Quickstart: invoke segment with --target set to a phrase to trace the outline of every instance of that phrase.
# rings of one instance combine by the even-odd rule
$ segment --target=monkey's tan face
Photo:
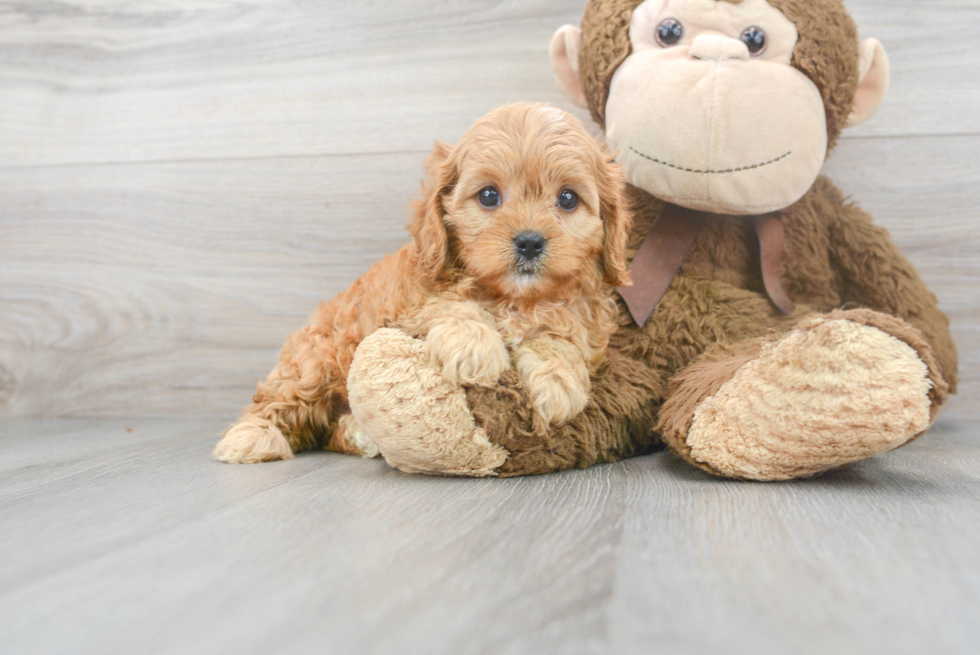
[[[583,131],[570,141],[568,136],[542,134],[533,129],[524,134],[482,129],[465,137],[458,147],[462,150],[457,184],[445,200],[446,220],[457,240],[461,265],[485,287],[498,295],[530,301],[540,298],[560,299],[579,286],[577,282],[586,271],[596,271],[603,246],[603,225],[600,215],[600,194],[596,180],[595,143],[588,148],[575,143],[574,139],[592,139]]]
[[[632,183],[655,196],[691,208],[721,213],[756,214],[782,209],[796,202],[812,186],[825,160],[828,141],[824,106],[816,85],[790,64],[799,33],[793,23],[765,0],[744,0],[738,4],[713,0],[646,0],[634,10],[630,27],[632,52],[613,76],[606,111],[607,142]]]

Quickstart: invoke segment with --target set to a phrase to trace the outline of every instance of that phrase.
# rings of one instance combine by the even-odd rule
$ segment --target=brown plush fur
[[[621,302],[621,327],[611,340],[607,363],[593,376],[593,398],[583,413],[561,428],[535,434],[526,395],[514,376],[506,376],[499,388],[467,390],[473,414],[492,442],[506,448],[511,455],[498,472],[502,476],[542,473],[614,460],[652,450],[659,436],[648,427],[657,424],[667,445],[682,458],[713,474],[723,473],[693,458],[685,439],[698,405],[716,392],[766,345],[817,318],[838,318],[874,327],[909,345],[926,365],[931,419],[957,384],[957,356],[946,318],[912,266],[863,210],[845,201],[841,192],[822,176],[799,202],[782,211],[786,242],[781,282],[798,307],[791,317],[780,312],[767,297],[760,270],[757,237],[745,218],[711,215],[694,248],[646,326],[637,327]],[[839,0],[769,0],[798,26],[800,37],[791,63],[813,81],[824,99],[830,148],[836,142],[851,110],[858,79],[857,28]],[[633,10],[642,0],[591,0],[583,17],[579,72],[592,116],[604,128],[605,106],[613,73],[631,52],[627,31]],[[629,187],[635,222],[629,252],[634,254],[665,205],[637,188]],[[841,313],[847,307],[865,308]]]
[[[310,324],[289,338],[271,375],[260,384],[251,404],[214,451],[222,461],[250,462],[279,459],[319,444],[334,450],[362,454],[365,450],[356,443],[357,425],[347,411],[346,381],[358,343],[381,326],[397,325],[413,336],[425,337],[429,356],[450,383],[492,385],[513,364],[528,388],[542,429],[549,423],[562,423],[581,411],[589,397],[589,376],[600,365],[618,316],[610,285],[629,284],[625,252],[631,222],[624,204],[624,183],[619,169],[572,115],[544,105],[516,104],[496,110],[476,123],[454,148],[439,143],[428,164],[431,176],[410,225],[413,242],[381,261],[337,298],[320,306]],[[521,265],[514,246],[516,234],[533,230],[548,239],[542,257]],[[478,204],[478,192],[492,184],[499,189],[504,202],[491,210]],[[569,211],[558,206],[558,195],[568,189],[579,195],[579,206]]]
[[[648,428],[659,420],[667,445],[690,462],[679,426],[688,426],[698,399],[711,395],[767,340],[777,339],[808,317],[821,315],[838,316],[834,311],[854,303],[875,312],[847,312],[847,319],[881,328],[910,345],[928,366],[929,378],[935,382],[932,398],[932,417],[956,385],[957,359],[946,316],[937,310],[935,298],[881,228],[874,226],[865,212],[845,202],[842,194],[823,176],[802,200],[782,213],[787,237],[782,282],[799,305],[792,316],[783,315],[768,299],[758,267],[758,247],[753,228],[739,217],[713,216],[659,306],[643,328],[637,328],[621,305],[622,325],[611,340],[607,363],[593,378],[593,398],[581,416],[545,435],[532,435],[527,417],[531,409],[519,384],[491,390],[468,390],[473,413],[491,440],[512,453],[499,472],[503,476],[540,473],[595,464],[645,452],[654,447],[656,437]],[[630,252],[634,252],[662,209],[663,203],[631,186],[635,225]],[[717,369],[675,401],[672,412],[664,414],[661,408],[685,378],[674,378],[704,352]]]
[[[502,369],[499,385],[486,384],[488,376],[457,368],[455,379],[482,378],[464,387],[471,415],[462,409],[458,384],[430,397],[416,372],[433,374],[420,360],[419,342],[396,330],[380,339],[364,365],[365,380],[383,379],[388,347],[404,351],[386,388],[401,390],[390,398],[380,396],[382,424],[398,428],[400,415],[406,412],[414,425],[406,439],[390,439],[386,458],[408,471],[505,476],[541,473],[591,465],[647,452],[657,447],[659,438],[683,459],[712,474],[766,480],[801,477],[902,445],[922,432],[957,385],[957,358],[946,318],[911,265],[867,214],[847,201],[829,180],[820,176],[801,200],[780,212],[786,236],[780,282],[797,306],[787,317],[769,300],[762,277],[757,234],[745,217],[705,214],[705,226],[662,301],[643,327],[635,325],[620,301],[618,325],[604,361],[593,361],[590,398],[582,412],[550,428],[541,421],[542,406],[527,368]],[[855,27],[839,0],[769,0],[798,26],[800,37],[791,63],[815,83],[825,103],[829,149],[836,141],[852,109],[857,83],[858,48]],[[583,20],[579,70],[592,115],[602,126],[610,79],[631,49],[626,31],[639,0],[591,0]],[[411,263],[424,275],[451,285],[460,282],[455,262],[471,257],[464,225],[430,217],[456,215],[431,193],[412,229],[420,248]],[[622,256],[632,257],[666,206],[636,187],[627,188],[634,224],[625,252],[608,246],[626,236],[606,224],[605,283],[623,278]],[[820,410],[830,405],[808,395],[809,365],[823,365],[816,373],[832,395],[840,399],[863,426],[847,423],[828,440],[806,441]],[[766,378],[774,359],[788,370],[806,400],[817,400],[797,414],[788,393],[769,417],[757,413],[744,389],[778,388],[784,378]],[[870,383],[882,363],[894,362],[906,390],[892,395],[889,414],[871,406]],[[261,412],[249,413],[241,424],[267,438],[272,421]],[[746,439],[737,427],[758,417],[768,419],[761,440]],[[492,268],[480,283],[497,293],[513,293],[493,277]],[[297,402],[279,405],[273,396],[267,405],[284,411],[272,416],[292,418]],[[709,404],[722,430],[702,429]],[[453,421],[453,440],[439,433],[442,417]],[[304,392],[303,402],[322,403],[328,395]],[[411,321],[401,321],[410,334],[423,334]],[[297,366],[288,344],[283,365]],[[556,315],[543,316],[539,325],[555,325]],[[281,457],[283,445],[271,444],[268,451]],[[560,285],[544,285],[548,295],[560,292]],[[878,420],[882,431],[891,436],[877,441]],[[316,333],[298,340],[317,344]],[[302,356],[299,363],[317,362],[316,357]],[[583,342],[580,352],[596,351]],[[559,360],[566,354],[547,349]]]

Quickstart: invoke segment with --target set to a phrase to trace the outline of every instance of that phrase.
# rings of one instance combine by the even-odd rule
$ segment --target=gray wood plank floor
[[[0,652],[7,653],[618,653],[837,653],[975,653],[980,636],[980,464],[975,427],[941,422],[926,438],[904,449],[809,481],[783,484],[753,484],[710,479],[665,453],[559,475],[507,480],[461,480],[405,475],[377,461],[326,453],[308,453],[290,462],[231,467],[207,459],[219,422],[196,420],[7,420],[0,421]]]

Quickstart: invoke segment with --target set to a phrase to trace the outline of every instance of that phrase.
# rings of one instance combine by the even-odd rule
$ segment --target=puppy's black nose
[[[525,231],[515,235],[514,242],[518,254],[528,261],[533,260],[540,256],[544,250],[546,243],[545,237],[538,232]]]

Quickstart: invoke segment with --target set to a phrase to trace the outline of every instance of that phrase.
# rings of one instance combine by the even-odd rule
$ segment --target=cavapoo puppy
[[[358,429],[347,404],[346,378],[358,343],[380,327],[393,326],[424,339],[431,361],[448,380],[470,385],[493,384],[507,367],[514,366],[522,377],[540,418],[550,424],[563,423],[584,409],[590,394],[590,374],[601,360],[618,318],[611,287],[629,284],[625,252],[630,227],[621,172],[574,116],[542,104],[516,104],[499,108],[478,121],[454,147],[438,142],[427,163],[428,178],[408,226],[414,241],[372,267],[345,292],[319,307],[311,323],[288,338],[273,372],[262,383],[238,422],[229,428],[213,453],[216,460],[245,463],[291,458],[293,453],[319,445],[337,451],[375,457],[378,448]]]

